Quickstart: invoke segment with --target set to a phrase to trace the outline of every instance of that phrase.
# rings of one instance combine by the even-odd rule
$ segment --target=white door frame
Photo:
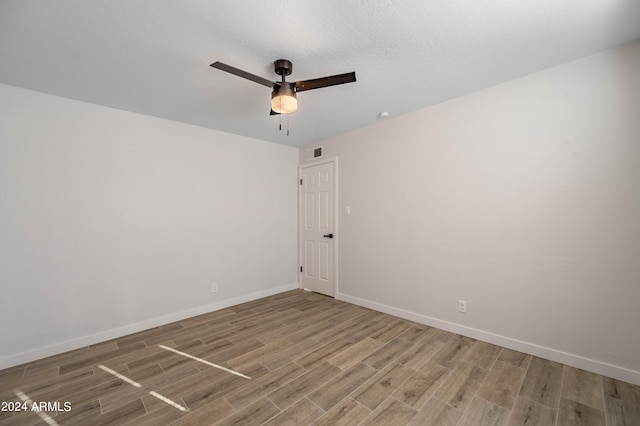
[[[333,191],[334,205],[333,213],[334,217],[333,258],[333,297],[337,299],[338,289],[338,245],[340,237],[339,231],[338,216],[338,157],[332,157],[299,165],[298,170],[298,183],[301,179],[303,169],[329,163],[333,163],[334,179]],[[302,243],[301,239],[302,213],[301,202],[302,204],[302,194],[301,185],[298,184],[298,247],[299,251],[298,272],[298,278],[299,288],[302,288],[302,272],[300,271],[303,261]]]

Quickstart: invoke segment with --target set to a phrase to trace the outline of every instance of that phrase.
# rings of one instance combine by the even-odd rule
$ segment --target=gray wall
[[[636,383],[640,383],[640,308],[640,165],[640,41],[630,45],[556,67],[322,142],[325,157],[338,157],[338,298],[343,299]],[[457,313],[457,299],[468,301],[468,314]],[[300,149],[300,161],[304,163],[307,146]]]
[[[179,123],[70,100],[0,84],[0,336],[0,368],[114,337],[292,288],[297,288],[297,149]],[[211,283],[219,284],[219,293],[211,294]]]

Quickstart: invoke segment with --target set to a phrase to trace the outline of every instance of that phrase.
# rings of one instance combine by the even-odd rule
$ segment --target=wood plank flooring
[[[0,426],[52,424],[65,425],[395,425],[476,425],[607,426],[640,425],[640,387],[339,301],[318,294],[295,290],[0,371]],[[31,411],[32,403],[60,403],[41,412]],[[28,411],[15,411],[18,403]]]

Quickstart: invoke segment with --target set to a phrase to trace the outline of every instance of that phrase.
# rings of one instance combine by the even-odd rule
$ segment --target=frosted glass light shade
[[[271,107],[273,110],[275,112],[283,114],[295,112],[297,109],[297,99],[295,96],[285,95],[278,95],[273,97],[271,101]]]
[[[271,107],[274,112],[282,114],[291,113],[297,111],[297,100],[294,88],[291,83],[285,82],[283,84],[275,88],[272,93]]]

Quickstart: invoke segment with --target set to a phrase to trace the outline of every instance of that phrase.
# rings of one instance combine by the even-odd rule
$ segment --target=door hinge
[[[301,265],[300,267],[300,272],[304,271],[303,270],[303,268]]]
[[[300,185],[304,184],[303,183],[303,181],[301,178],[300,180]]]

